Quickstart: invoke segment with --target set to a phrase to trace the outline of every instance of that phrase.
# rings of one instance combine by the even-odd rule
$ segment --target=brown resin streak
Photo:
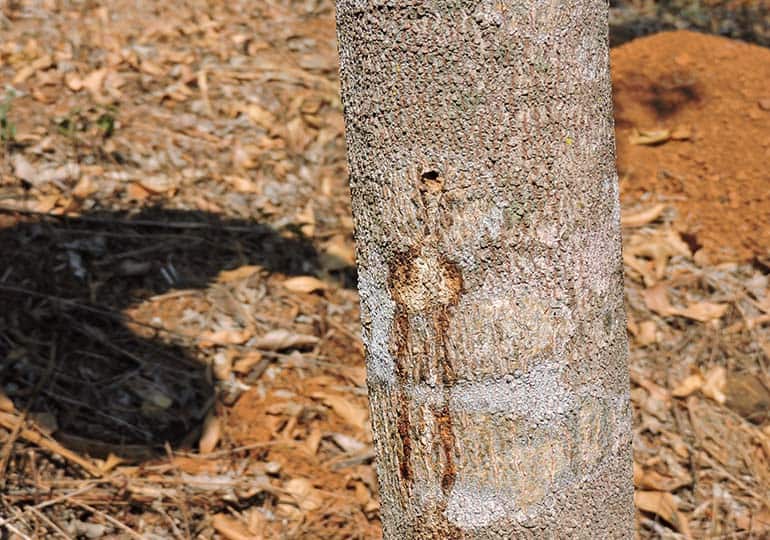
[[[395,361],[395,371],[397,380],[396,391],[397,406],[396,417],[396,426],[401,445],[401,452],[399,456],[399,473],[407,490],[411,490],[413,479],[413,472],[411,462],[412,447],[411,422],[408,397],[405,392],[406,382],[408,378],[406,365],[410,356],[410,330],[407,310],[403,303],[398,301],[398,296],[394,294],[397,302],[391,333],[391,352]],[[388,286],[391,291],[397,291],[399,282],[405,278],[398,269],[404,268],[404,259],[408,258],[408,255],[403,255],[392,262],[388,278]]]
[[[444,495],[448,497],[455,482],[457,472],[454,460],[456,442],[452,422],[451,414],[447,402],[441,407],[433,410],[434,418],[438,429],[439,439],[443,451],[445,462],[441,476],[441,485]]]
[[[405,363],[409,356],[409,325],[408,316],[403,306],[398,305],[394,319],[393,338],[392,342],[395,346],[393,353],[395,360],[395,369],[398,382],[396,391],[398,404],[397,417],[397,429],[402,448],[402,452],[400,457],[399,470],[401,477],[408,489],[412,489],[413,473],[411,463],[412,444],[411,435],[411,424],[408,397],[405,392],[405,382],[407,377]]]
[[[396,425],[401,446],[399,473],[410,491],[414,481],[414,472],[411,460],[414,449],[413,431],[423,428],[412,425],[409,400],[405,389],[424,383],[429,370],[413,352],[414,341],[417,337],[412,333],[410,315],[419,315],[430,319],[433,335],[422,338],[433,343],[433,348],[426,342],[421,349],[433,352],[424,361],[430,362],[439,374],[443,397],[442,402],[431,408],[436,436],[434,443],[438,445],[443,462],[438,480],[444,497],[435,510],[444,522],[441,540],[462,538],[462,532],[444,517],[449,495],[457,477],[456,442],[451,411],[449,407],[449,396],[456,379],[455,369],[450,360],[447,339],[452,309],[458,302],[463,290],[462,274],[458,266],[441,255],[438,249],[424,244],[422,249],[413,249],[397,255],[390,260],[388,286],[396,303],[396,307],[391,334],[391,344],[398,386],[397,397]],[[420,281],[420,269],[416,266],[421,256],[436,265],[432,276],[442,291],[428,298],[415,302],[410,295],[424,286]],[[433,291],[432,283],[427,283],[426,289]],[[424,538],[418,533],[416,538]]]

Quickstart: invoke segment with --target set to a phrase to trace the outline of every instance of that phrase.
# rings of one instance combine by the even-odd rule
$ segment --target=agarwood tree
[[[629,390],[611,91],[608,54],[608,4],[601,0],[337,0],[337,20],[353,211],[356,230],[363,332],[385,537],[389,539],[518,538],[632,538],[633,532]]]

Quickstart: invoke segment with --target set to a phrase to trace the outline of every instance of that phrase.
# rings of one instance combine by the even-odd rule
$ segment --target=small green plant
[[[109,138],[114,133],[116,121],[115,115],[116,111],[114,107],[110,106],[100,115],[96,121],[97,125],[102,132],[103,138]]]
[[[116,126],[116,109],[112,106],[102,109],[88,109],[84,111],[79,108],[72,108],[67,115],[56,120],[56,127],[59,134],[69,139],[74,140],[81,136],[94,135],[100,136],[105,139],[110,137],[114,133]]]
[[[14,141],[16,134],[16,125],[8,116],[12,106],[12,101],[16,95],[12,90],[8,90],[4,99],[0,105],[0,142],[7,144]]]
[[[57,121],[57,130],[59,134],[69,139],[75,139],[78,131],[85,131],[85,124],[79,108],[72,108],[67,115]]]

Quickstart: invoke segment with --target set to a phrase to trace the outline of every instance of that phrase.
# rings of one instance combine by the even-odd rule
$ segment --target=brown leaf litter
[[[0,252],[0,445],[5,471],[0,507],[0,526],[19,538],[85,535],[92,538],[377,538],[381,531],[359,328],[352,236],[331,2],[251,4],[248,17],[238,4],[115,2],[79,4],[16,2],[0,8],[0,76],[15,87],[8,116],[17,133],[0,148]],[[640,538],[767,537],[770,533],[770,314],[767,182],[767,50],[717,38],[677,31],[632,42],[613,51],[631,360],[637,524]]]

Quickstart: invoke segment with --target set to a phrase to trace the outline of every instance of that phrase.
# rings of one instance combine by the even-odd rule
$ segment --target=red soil
[[[619,170],[623,200],[627,203],[647,200],[668,202],[679,211],[675,223],[681,231],[693,234],[711,261],[741,260],[770,254],[770,107],[770,49],[723,38],[684,31],[662,33],[630,42],[612,51],[612,59]],[[672,140],[656,146],[630,144],[629,139],[634,130],[663,129],[691,130],[691,138],[683,141]]]

